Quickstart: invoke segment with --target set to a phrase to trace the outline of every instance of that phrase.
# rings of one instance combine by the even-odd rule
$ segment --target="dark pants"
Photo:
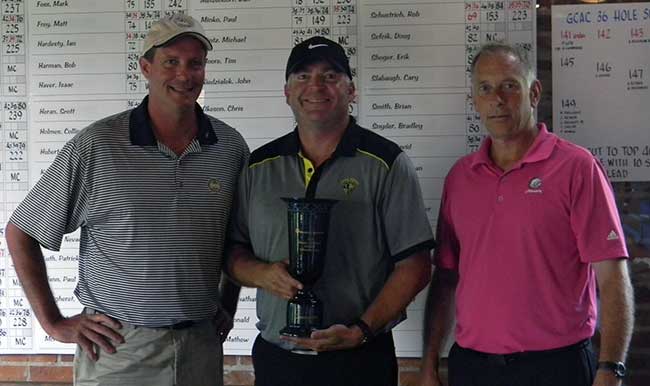
[[[315,355],[298,354],[285,350],[266,341],[258,335],[252,350],[252,357],[255,373],[255,386],[396,386],[398,373],[392,334],[388,333],[379,336],[361,347],[353,349],[319,353]]]
[[[484,354],[473,350],[466,349],[454,344],[449,355],[449,386],[592,386],[597,364],[589,339],[573,345],[552,350],[501,355]]]

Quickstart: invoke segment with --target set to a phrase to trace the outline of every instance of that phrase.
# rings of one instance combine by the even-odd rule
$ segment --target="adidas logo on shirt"
[[[619,237],[617,233],[613,230],[608,234],[607,239],[608,240],[615,240],[619,239]]]

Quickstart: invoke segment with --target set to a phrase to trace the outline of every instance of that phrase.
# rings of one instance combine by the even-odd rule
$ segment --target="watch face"
[[[601,369],[612,371],[612,372],[617,378],[621,378],[625,377],[626,373],[626,369],[625,365],[621,362],[601,362],[598,364],[598,368],[603,368]]]

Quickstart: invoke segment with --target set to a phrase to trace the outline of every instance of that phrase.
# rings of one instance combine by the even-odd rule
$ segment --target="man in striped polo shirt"
[[[16,270],[34,312],[45,331],[58,341],[78,344],[74,372],[76,385],[222,385],[222,341],[230,327],[227,312],[234,312],[236,297],[230,299],[230,310],[224,311],[219,295],[223,247],[231,203],[240,172],[248,156],[248,149],[241,135],[222,122],[205,114],[196,102],[204,82],[207,53],[212,47],[201,26],[192,17],[176,14],[153,23],[144,43],[141,71],[149,82],[149,94],[138,107],[97,121],[84,129],[63,147],[48,170],[15,211],[7,226],[6,237]],[[83,313],[68,317],[61,314],[49,287],[41,246],[51,250],[59,250],[63,235],[80,228],[79,277],[75,293],[85,308]]]
[[[391,329],[405,318],[404,310],[411,300],[428,282],[430,275],[429,251],[434,244],[416,173],[407,155],[394,143],[358,125],[349,114],[349,106],[356,95],[350,68],[343,47],[328,39],[314,36],[293,48],[287,64],[285,94],[297,122],[296,130],[254,151],[242,175],[236,208],[233,212],[234,224],[230,238],[236,244],[228,255],[228,271],[243,285],[257,287],[258,336],[253,347],[253,360],[256,386],[380,385],[397,386],[397,366]],[[327,248],[322,275],[312,289],[323,304],[323,329],[312,332],[310,338],[288,338],[280,336],[279,331],[286,325],[287,303],[303,285],[291,277],[284,262],[289,257],[286,206],[281,197],[327,198],[338,201],[332,209]]]

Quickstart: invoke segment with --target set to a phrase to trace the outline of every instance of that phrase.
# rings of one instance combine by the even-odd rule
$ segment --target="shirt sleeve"
[[[234,197],[232,213],[230,220],[228,235],[228,243],[233,243],[250,244],[249,226],[248,221],[249,216],[250,182],[250,170],[248,166],[248,162],[245,162],[241,173],[239,179],[237,191]]]
[[[381,205],[382,209],[385,233],[391,255],[397,260],[405,258],[420,250],[433,248],[435,244],[430,224],[427,217],[420,186],[415,170],[408,156],[402,152],[396,158],[388,174]]]
[[[434,256],[434,264],[438,267],[449,269],[457,270],[459,265],[460,249],[454,226],[452,217],[448,191],[449,185],[449,175],[444,184],[438,217],[436,231],[436,237],[438,244]]]
[[[623,257],[629,257],[622,228],[612,188],[600,163],[590,155],[588,159],[582,160],[576,164],[574,183],[571,190],[571,225],[577,241],[581,261],[590,262]]]
[[[14,211],[9,221],[36,240],[45,248],[56,251],[60,249],[63,235],[72,232],[84,224],[86,220],[88,196],[87,189],[86,166],[79,154],[76,140],[72,138],[59,152],[53,162],[25,198]]]

